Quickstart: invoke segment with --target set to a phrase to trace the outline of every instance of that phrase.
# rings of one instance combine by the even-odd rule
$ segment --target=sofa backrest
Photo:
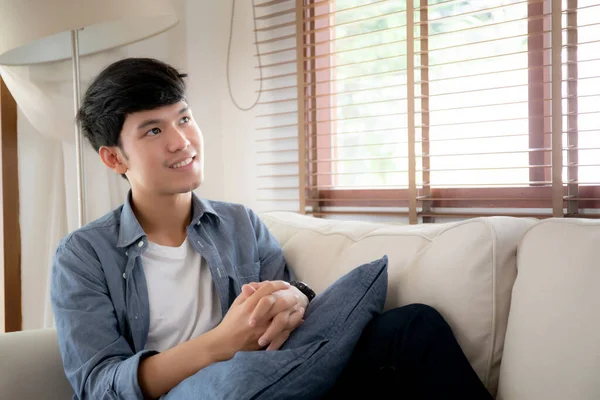
[[[319,293],[352,268],[385,255],[389,257],[389,281],[386,309],[413,303],[423,303],[433,306],[445,317],[467,357],[481,379],[492,393],[496,392],[510,302],[510,296],[516,273],[516,257],[517,245],[525,232],[538,221],[528,218],[494,217],[476,218],[460,222],[416,225],[395,225],[320,219],[289,212],[267,212],[260,215],[283,249],[287,262],[299,279],[304,280]]]
[[[498,398],[504,400],[561,400],[570,399],[585,400],[600,399],[600,221],[581,219],[550,219],[541,222],[526,233],[519,247],[518,256],[518,274],[514,285],[503,360],[501,370]]]

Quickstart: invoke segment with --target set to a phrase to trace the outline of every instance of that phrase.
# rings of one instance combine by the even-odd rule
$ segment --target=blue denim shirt
[[[51,301],[56,323],[60,349],[66,375],[74,389],[74,399],[144,399],[136,377],[140,359],[156,353],[144,349],[149,329],[149,297],[140,255],[147,249],[147,239],[131,208],[129,196],[125,204],[107,215],[71,233],[60,242],[55,255],[51,276]],[[192,193],[192,220],[187,229],[187,235],[194,248],[207,262],[225,315],[234,299],[240,293],[242,285],[253,281],[294,279],[288,269],[280,247],[265,225],[253,211],[242,205],[202,200]]]

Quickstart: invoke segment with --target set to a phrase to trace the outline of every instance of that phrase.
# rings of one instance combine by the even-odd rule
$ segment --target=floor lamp
[[[79,109],[80,99],[80,80],[79,57],[96,53],[136,42],[163,32],[177,24],[178,18],[170,0],[26,0],[0,0],[0,65],[28,65],[72,59],[73,69],[73,87],[75,112]],[[83,169],[83,143],[80,128],[76,122],[75,126],[78,220],[79,228],[84,224],[85,208]]]

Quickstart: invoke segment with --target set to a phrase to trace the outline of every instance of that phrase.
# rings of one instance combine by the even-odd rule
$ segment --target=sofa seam
[[[416,236],[424,239],[433,242],[435,238],[448,231],[467,224],[477,222],[475,223],[480,223],[492,230],[489,225],[489,221],[481,218],[473,218],[462,221],[458,221],[447,227],[437,232],[434,237],[428,237],[421,234],[402,233],[384,234],[379,233],[373,236]],[[356,242],[375,232],[375,230],[372,230],[359,238],[355,239],[341,232],[323,232],[311,227],[307,227],[272,215],[266,215],[262,214],[261,218],[267,218],[293,227],[307,230],[328,236],[333,235],[340,235],[349,238]],[[406,225],[398,225],[382,223],[372,223],[374,224],[381,225],[377,228],[404,226]]]
[[[354,238],[342,232],[323,232],[311,227],[302,226],[298,224],[292,223],[283,220],[272,216],[268,216],[268,218],[281,223],[285,223],[286,225],[320,234],[326,236],[338,235],[349,239],[353,241],[353,242],[357,242],[368,237],[387,236],[415,236],[433,243],[433,238],[418,234],[394,233],[393,234],[373,233],[377,230],[373,230],[366,233],[358,238]],[[396,225],[394,225],[387,225],[392,227]],[[382,228],[387,226],[383,225]],[[435,236],[439,236],[437,233]]]
[[[497,251],[497,244],[498,236],[496,230],[492,224],[490,224],[488,220],[482,220],[489,230],[492,237],[492,293],[491,297],[492,303],[491,336],[484,380],[486,387],[490,385],[490,380],[493,356],[497,338],[496,330],[497,326]]]
[[[558,218],[550,218],[542,220],[541,220],[534,225],[529,229],[531,229],[538,226],[538,225],[560,223],[560,224],[565,223],[570,225],[583,226],[596,226],[596,224],[591,223],[582,223],[579,219],[561,218],[556,217]],[[595,222],[594,220],[590,220],[590,222],[594,221]]]

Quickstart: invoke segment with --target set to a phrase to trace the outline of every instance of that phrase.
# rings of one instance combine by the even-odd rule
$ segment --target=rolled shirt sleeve
[[[295,279],[294,273],[289,268],[283,254],[280,244],[270,232],[265,224],[255,212],[248,208],[248,213],[255,232],[258,248],[261,268],[260,277],[261,281],[268,280],[279,280],[290,281]]]

